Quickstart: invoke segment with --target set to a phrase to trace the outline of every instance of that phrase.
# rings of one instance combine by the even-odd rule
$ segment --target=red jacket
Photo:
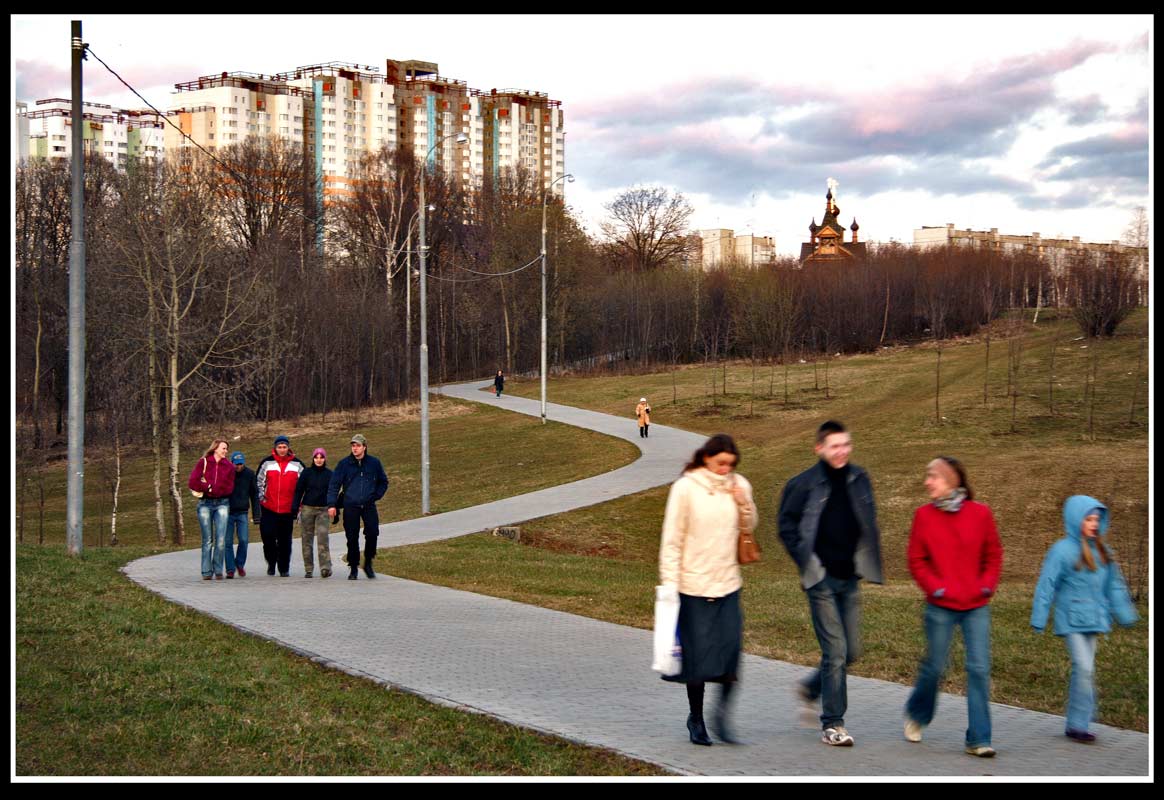
[[[216,460],[213,455],[197,460],[188,482],[189,489],[203,492],[204,498],[215,499],[229,498],[233,491],[235,475],[234,464],[228,459]]]
[[[263,509],[280,514],[291,514],[295,489],[298,477],[306,467],[290,450],[282,459],[273,452],[261,461],[256,468],[256,476],[260,503]]]
[[[911,573],[931,604],[952,610],[968,610],[988,604],[996,589],[1002,567],[1002,547],[991,510],[987,505],[973,501],[965,501],[959,510],[952,513],[940,510],[932,504],[926,504],[915,511],[908,547],[908,562]]]

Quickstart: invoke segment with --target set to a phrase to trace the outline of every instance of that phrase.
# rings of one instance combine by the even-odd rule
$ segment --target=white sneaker
[[[977,746],[967,746],[965,749],[965,753],[979,757],[986,758],[994,757],[996,755],[996,751],[991,747],[987,745],[981,745]]]
[[[904,724],[904,735],[906,739],[911,742],[920,742],[922,738],[923,725],[907,717]]]
[[[853,746],[854,742],[853,737],[841,726],[827,728],[822,731],[822,742],[834,746]]]

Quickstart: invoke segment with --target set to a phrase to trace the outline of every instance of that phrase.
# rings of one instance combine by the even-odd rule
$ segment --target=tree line
[[[178,462],[182,433],[192,425],[285,418],[393,402],[416,395],[419,330],[417,188],[422,166],[410,153],[388,149],[366,155],[346,191],[320,209],[315,178],[302,150],[279,140],[251,140],[217,152],[217,162],[198,153],[157,163],[134,162],[123,172],[96,156],[85,163],[87,354],[86,442],[121,448],[125,442],[149,443],[159,541],[183,542],[183,465]],[[1053,270],[1034,256],[962,249],[920,251],[897,244],[874,249],[863,263],[800,266],[790,258],[756,269],[730,263],[711,271],[700,270],[687,228],[692,208],[681,195],[649,186],[627,189],[606,208],[611,217],[595,237],[528,172],[505,173],[475,193],[460,189],[439,170],[426,176],[427,314],[431,383],[539,369],[542,215],[546,219],[548,356],[551,372],[681,364],[739,358],[777,364],[814,354],[867,351],[890,343],[969,334],[1010,308],[1070,307],[1089,335],[1110,334],[1136,303],[1139,288],[1129,265],[1114,257]],[[19,453],[37,463],[65,448],[70,179],[68,161],[34,160],[18,165],[16,180],[16,393]]]

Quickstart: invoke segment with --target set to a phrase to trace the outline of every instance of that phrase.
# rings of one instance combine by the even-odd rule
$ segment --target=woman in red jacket
[[[927,465],[924,484],[931,501],[915,511],[908,547],[908,564],[913,577],[927,598],[924,620],[927,650],[905,709],[905,738],[913,743],[921,740],[923,728],[931,722],[935,712],[939,685],[944,672],[954,627],[960,625],[964,642],[969,724],[965,741],[965,752],[980,757],[993,757],[989,703],[990,659],[990,601],[998,584],[1002,562],[1002,549],[992,512],[987,505],[975,501],[963,467],[957,459],[940,455]]]
[[[202,458],[196,463],[188,481],[188,487],[201,497],[196,511],[201,531],[201,572],[204,580],[223,579],[225,551],[225,537],[229,512],[229,502],[234,487],[235,467],[227,458],[228,446],[225,440],[215,439]]]

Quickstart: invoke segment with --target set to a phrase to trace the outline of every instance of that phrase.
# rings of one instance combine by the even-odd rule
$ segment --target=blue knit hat
[[[238,465],[245,464],[245,458],[244,454],[240,451],[236,451],[231,454],[230,459],[232,463]]]
[[[273,446],[277,446],[278,444],[283,443],[290,445],[290,439],[285,435],[281,434],[276,436],[273,443]]]

